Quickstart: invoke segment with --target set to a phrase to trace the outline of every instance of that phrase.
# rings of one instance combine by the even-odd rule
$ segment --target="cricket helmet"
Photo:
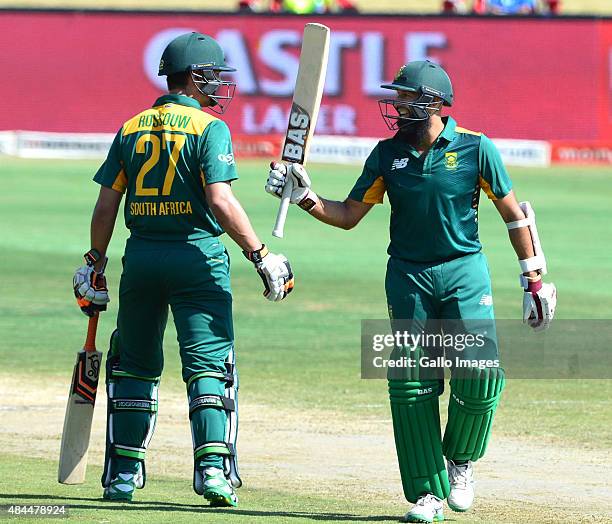
[[[378,101],[381,113],[389,129],[397,129],[415,122],[427,120],[431,115],[429,110],[439,110],[439,100],[446,106],[452,106],[454,96],[451,82],[449,76],[441,66],[427,60],[410,62],[402,66],[391,83],[381,85],[382,88],[386,89],[416,93],[419,97],[410,101],[397,98],[391,99],[382,99]]]
[[[437,97],[443,100],[443,105],[448,106],[452,106],[454,94],[450,78],[444,69],[439,65],[428,60],[423,61],[416,61],[410,62],[402,66],[391,83],[381,85],[382,88],[396,90],[413,92],[421,94],[429,94]]]
[[[210,67],[220,71],[226,71],[231,72],[236,70],[226,65],[224,53],[221,47],[212,37],[199,33],[193,32],[181,35],[172,40],[165,49],[162,55],[159,66],[158,76],[169,75],[176,73],[189,71],[203,67]]]
[[[165,49],[160,60],[158,76],[170,75],[183,72],[189,73],[199,91],[211,99],[211,106],[216,113],[223,113],[234,95],[235,83],[221,79],[220,74],[237,71],[226,64],[224,52],[216,40],[207,35],[195,32],[181,35],[172,40]]]

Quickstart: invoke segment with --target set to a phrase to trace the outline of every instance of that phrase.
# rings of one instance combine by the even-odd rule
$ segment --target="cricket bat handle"
[[[83,349],[86,351],[96,351],[96,345],[95,341],[96,339],[97,329],[99,317],[99,312],[96,312],[93,316],[89,318],[86,340]]]
[[[283,238],[284,234],[284,227],[290,203],[290,198],[293,187],[293,181],[291,177],[287,175],[287,179],[283,187],[280,204],[274,228],[272,232],[272,235],[277,238]]]

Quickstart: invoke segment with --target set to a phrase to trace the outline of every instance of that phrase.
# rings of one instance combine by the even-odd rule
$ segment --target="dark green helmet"
[[[207,107],[220,114],[224,113],[233,98],[236,85],[235,82],[222,79],[220,73],[237,71],[234,68],[227,66],[222,48],[212,37],[199,33],[194,32],[181,35],[170,42],[165,49],[160,60],[158,76],[173,75],[179,73],[189,73],[197,89],[209,99]]]
[[[177,37],[168,44],[163,53],[159,65],[158,76],[169,75],[177,73],[195,70],[210,69],[231,72],[236,70],[227,66],[222,48],[212,37],[199,33],[193,32],[181,35]]]
[[[391,83],[381,85],[381,87],[387,89],[400,90],[436,96],[443,100],[443,105],[447,106],[451,106],[453,102],[453,90],[450,78],[444,69],[439,65],[428,61],[416,61],[410,62],[402,66]]]

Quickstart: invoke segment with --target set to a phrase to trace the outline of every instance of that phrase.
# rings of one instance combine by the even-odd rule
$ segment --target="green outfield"
[[[388,205],[378,206],[350,233],[321,225],[299,209],[291,209],[284,240],[273,240],[270,233],[278,203],[263,192],[266,162],[240,162],[236,191],[259,233],[274,251],[288,255],[296,275],[296,291],[282,304],[267,303],[261,296],[261,281],[229,239],[235,306],[236,342],[244,413],[241,445],[244,482],[240,508],[229,511],[203,509],[191,489],[186,444],[173,445],[171,429],[153,440],[149,482],[129,511],[118,511],[125,506],[103,504],[99,483],[102,421],[97,418],[88,483],[79,487],[59,486],[54,480],[63,406],[75,352],[82,344],[86,321],[74,303],[70,279],[88,245],[89,221],[98,186],[90,181],[98,162],[2,159],[0,203],[0,370],[2,427],[0,437],[0,503],[63,503],[71,505],[71,520],[86,522],[186,521],[222,522],[395,521],[405,512],[389,437],[391,430],[385,382],[359,380],[360,319],[386,317],[383,283],[386,260]],[[559,292],[558,318],[612,319],[612,259],[610,255],[612,178],[608,169],[556,168],[510,170],[519,198],[532,200],[551,273]],[[498,443],[510,453],[499,455],[499,464],[520,463],[523,446],[527,457],[536,457],[540,449],[549,462],[531,464],[535,484],[540,467],[543,476],[554,475],[554,464],[565,456],[584,461],[581,450],[592,450],[591,460],[612,458],[612,381],[576,381],[510,380],[497,419],[492,448]],[[480,217],[481,236],[492,271],[497,317],[518,318],[522,299],[517,280],[518,266],[502,223],[483,194]],[[606,513],[588,507],[581,513],[542,497],[514,497],[493,482],[489,488],[506,494],[495,501],[485,494],[471,515],[447,514],[457,522],[515,522],[537,511],[543,523],[570,516],[579,522],[590,515],[612,523],[612,509],[608,502]],[[166,367],[162,381],[160,421],[187,430],[185,411],[164,413],[164,394],[179,407],[185,404],[173,327],[166,332]],[[343,199],[360,171],[355,167],[316,165],[310,171],[315,190],[327,197]],[[104,350],[115,319],[121,251],[127,234],[119,224],[109,252],[108,278],[112,301],[101,321],[99,342]],[[386,446],[384,464],[393,465],[388,484],[374,485],[359,465],[377,464],[379,439]],[[309,453],[314,459],[313,469],[334,471],[329,484],[316,482],[308,471]],[[355,457],[351,470],[334,464],[334,457]],[[273,424],[266,421],[277,411],[281,415]],[[293,471],[292,458],[304,466]],[[31,436],[25,420],[33,422]]]

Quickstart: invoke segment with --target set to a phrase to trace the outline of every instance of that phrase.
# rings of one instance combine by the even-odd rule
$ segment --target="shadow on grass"
[[[299,511],[265,511],[230,508],[219,508],[206,505],[176,503],[172,502],[146,501],[135,501],[124,503],[113,503],[100,498],[56,496],[58,495],[26,494],[17,493],[13,494],[0,494],[0,499],[5,499],[14,505],[16,500],[25,499],[36,501],[41,504],[48,501],[65,502],[69,509],[89,509],[135,511],[161,511],[191,513],[231,513],[243,516],[258,517],[264,518],[269,517],[281,517],[309,519],[316,521],[343,521],[366,522],[379,522],[388,521],[399,522],[399,518],[395,516],[385,516],[381,515],[371,516],[346,513]],[[69,501],[88,501],[98,504],[74,504]]]

